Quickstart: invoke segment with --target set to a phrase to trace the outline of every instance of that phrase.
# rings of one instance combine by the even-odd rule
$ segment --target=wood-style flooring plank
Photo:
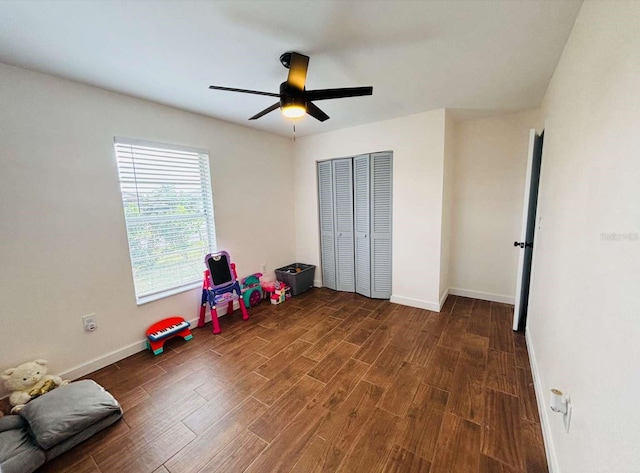
[[[364,380],[383,387],[389,387],[393,382],[393,378],[403,365],[405,357],[407,353],[407,347],[402,347],[392,346],[389,344],[380,354],[371,366],[371,367],[365,375]]]
[[[397,430],[397,426],[398,418],[391,414],[381,409],[376,409],[368,420],[352,447],[347,456],[343,461],[337,471],[343,473],[349,472],[354,473],[359,473],[365,471],[371,473],[382,472],[387,459],[390,454],[393,447]]]
[[[300,454],[306,450],[311,442],[316,431],[324,422],[328,411],[318,404],[312,402],[303,408],[285,430],[280,433],[248,468],[244,473],[285,472],[290,471],[298,461]]]
[[[226,414],[220,417],[217,422],[212,425],[184,448],[165,462],[165,467],[172,473],[197,473],[221,452],[231,442],[246,429],[249,424],[266,410],[266,406],[254,399],[250,398]]]
[[[339,407],[353,390],[369,367],[369,365],[354,359],[349,359],[345,364],[317,395],[314,400],[326,408],[333,411]]]
[[[421,384],[413,400],[406,416],[401,422],[399,429],[399,434],[396,440],[400,446],[422,458],[429,460],[433,458],[439,436],[444,413],[448,398],[448,393],[428,385]]]
[[[300,327],[292,327],[283,332],[283,333],[271,341],[263,347],[258,348],[255,352],[268,358],[270,358],[277,354],[278,352],[294,341],[307,331],[307,329]]]
[[[104,472],[135,473],[151,473],[175,454],[179,452],[197,436],[182,423],[175,423],[154,437],[126,435],[113,442],[104,449],[92,455],[100,470]]]
[[[440,347],[436,347],[430,359],[427,364],[423,380],[424,383],[446,391],[450,389],[459,355],[458,351]]]
[[[539,413],[538,412],[534,386],[531,371],[523,368],[517,368],[518,386],[518,395],[520,403],[520,413],[522,418],[535,423],[540,423]]]
[[[480,455],[480,466],[479,473],[525,473],[525,471],[518,468],[513,468],[485,455]]]
[[[480,425],[483,419],[485,398],[483,385],[477,381],[477,369],[473,366],[469,365],[463,361],[459,361],[457,365],[450,389],[450,394],[447,406],[447,412],[453,413],[459,417]]]
[[[518,394],[518,382],[514,355],[511,353],[493,350],[489,350],[488,356],[487,369],[486,386],[490,388],[514,395]]]
[[[487,388],[485,396],[485,409],[484,422],[485,427],[482,448],[482,453],[510,466],[523,469],[524,465],[523,446],[521,435],[522,424],[519,412],[519,402],[517,397]]]
[[[301,356],[285,368],[271,380],[264,384],[264,386],[254,394],[255,398],[269,406],[271,405],[286,392],[292,387],[316,365],[316,362],[305,357]]]
[[[399,446],[395,445],[387,461],[383,471],[387,473],[428,473],[431,466],[430,462]]]
[[[450,317],[449,321],[440,336],[438,344],[441,347],[459,351],[462,345],[468,324],[468,318],[460,317]]]
[[[491,307],[490,345],[489,349],[503,351],[510,353],[515,353],[514,336],[512,329],[512,324],[513,310],[508,310],[504,304],[492,302]]]
[[[519,368],[523,368],[531,370],[531,366],[526,344],[526,340],[524,335],[520,333],[514,333],[514,341],[516,360],[516,366]]]
[[[490,337],[491,318],[490,301],[475,300],[473,306],[467,328],[467,332],[476,335],[488,338]]]
[[[358,346],[343,341],[339,344],[312,369],[309,373],[310,376],[326,384],[335,375],[357,350]]]
[[[387,329],[379,326],[368,339],[362,344],[360,348],[353,357],[367,364],[372,364],[379,355],[382,350],[387,346],[391,339],[391,335]]]
[[[432,462],[430,473],[475,472],[479,470],[480,451],[482,432],[480,426],[456,416],[452,414],[446,413],[444,417],[438,442],[434,458]]]
[[[293,420],[302,409],[325,385],[321,382],[309,376],[305,376],[270,406],[270,407],[247,428],[263,439],[270,442]]]
[[[230,385],[223,390],[219,391],[217,396],[212,397],[207,403],[195,410],[189,415],[182,420],[192,431],[199,435],[206,431],[228,413],[244,402],[254,393],[267,383],[267,379],[253,372],[251,372],[244,377],[239,379],[237,383]]]
[[[411,346],[405,358],[406,361],[419,366],[425,367],[438,344],[439,338],[438,336],[424,331],[418,333],[416,341]]]
[[[242,432],[197,473],[234,473],[244,471],[269,444],[248,430]]]
[[[380,325],[380,321],[373,319],[368,317],[364,320],[356,327],[355,327],[344,340],[348,342],[360,346],[362,346],[373,333]]]
[[[392,379],[390,384],[386,389],[379,404],[379,407],[401,418],[405,417],[413,399],[424,376],[425,368],[405,362],[403,362],[399,370]]]
[[[279,373],[286,367],[296,359],[305,351],[313,345],[305,340],[297,339],[284,348],[273,357],[254,370],[255,372],[270,379],[274,378]]]
[[[318,362],[334,349],[346,336],[347,332],[338,328],[334,328],[318,341],[304,353],[305,356]]]
[[[549,471],[545,453],[543,437],[540,424],[526,421],[522,421],[522,439],[523,443],[526,468],[527,473],[546,473]]]
[[[325,318],[319,323],[310,329],[300,337],[300,339],[308,342],[314,344],[324,337],[340,323],[343,320],[330,316]]]

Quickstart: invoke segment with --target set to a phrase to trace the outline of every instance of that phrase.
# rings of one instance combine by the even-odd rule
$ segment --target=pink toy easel
[[[219,334],[221,330],[218,319],[216,305],[227,303],[227,314],[233,313],[233,302],[238,300],[243,320],[248,320],[249,316],[242,295],[241,287],[237,279],[235,264],[230,262],[230,257],[227,252],[223,251],[217,253],[209,254],[205,257],[205,263],[207,268],[204,273],[202,295],[198,327],[203,327],[206,309],[206,305],[209,304],[211,315],[213,331],[214,334]]]

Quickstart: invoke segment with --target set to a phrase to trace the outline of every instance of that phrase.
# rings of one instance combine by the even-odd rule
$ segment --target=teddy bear
[[[12,406],[11,413],[15,414],[27,403],[31,400],[52,390],[61,385],[68,384],[68,381],[64,381],[58,376],[47,375],[47,360],[39,359],[21,364],[17,367],[8,369],[3,373],[1,377],[4,381],[7,388],[12,392],[9,398],[10,405]]]

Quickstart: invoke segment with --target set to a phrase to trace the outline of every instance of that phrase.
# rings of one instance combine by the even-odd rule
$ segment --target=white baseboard
[[[89,374],[93,372],[141,351],[146,350],[146,340],[141,340],[103,356],[99,357],[60,373],[59,376],[64,379],[73,380]]]
[[[391,295],[390,302],[402,305],[438,312],[440,311],[440,307],[438,303],[422,300],[399,296]]]
[[[440,312],[446,301],[450,293],[450,291],[448,287],[442,295],[439,302],[439,308],[438,312]]]
[[[314,287],[323,287],[322,281],[320,280],[314,280],[313,283]]]
[[[110,365],[132,355],[147,349],[145,338],[103,356],[94,359],[58,374],[62,379],[74,380]],[[226,304],[217,308],[218,317],[223,317],[226,313]],[[197,327],[198,321],[198,317],[188,321],[192,328]],[[210,322],[211,317],[208,309],[205,319],[205,323]],[[234,304],[234,310],[240,309],[237,300]]]
[[[550,473],[559,473],[560,471],[557,462],[557,458],[555,452],[549,427],[549,412],[544,401],[547,397],[542,387],[533,345],[530,334],[531,332],[527,330],[525,336],[532,374],[538,409],[541,421],[542,432],[547,461]]]
[[[458,288],[449,288],[449,294],[459,296],[466,297],[483,300],[510,304],[514,305],[516,299],[512,296],[503,295],[464,289]]]

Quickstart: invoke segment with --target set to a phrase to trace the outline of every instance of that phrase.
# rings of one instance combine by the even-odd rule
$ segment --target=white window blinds
[[[136,296],[138,304],[193,288],[201,284],[205,255],[216,250],[215,231],[210,180],[208,151],[116,137],[114,141],[121,188]]]

